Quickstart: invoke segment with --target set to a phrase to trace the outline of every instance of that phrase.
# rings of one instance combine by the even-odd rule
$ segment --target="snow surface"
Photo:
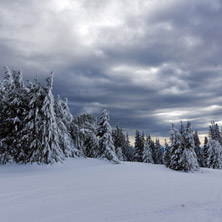
[[[222,222],[222,171],[202,168],[197,173],[186,173],[173,171],[164,167],[163,165],[155,165],[144,163],[135,163],[125,162],[115,165],[103,160],[75,158],[67,160],[64,164],[57,164],[53,166],[23,165],[9,165],[1,166],[0,171],[0,221],[5,222],[9,222],[13,221],[20,222],[50,222],[118,222],[122,221],[131,222],[200,222]]]

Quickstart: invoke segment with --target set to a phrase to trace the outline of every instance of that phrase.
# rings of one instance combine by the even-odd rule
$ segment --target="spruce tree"
[[[3,81],[2,88],[1,115],[0,119],[1,123],[0,130],[0,136],[2,145],[1,156],[1,163],[14,162],[12,161],[19,162],[18,155],[23,152],[23,141],[21,131],[24,126],[23,122],[26,113],[24,99],[25,89],[24,84],[22,78],[22,71],[13,71],[13,74],[6,66],[5,71],[5,75]]]
[[[117,157],[115,152],[115,148],[113,142],[112,133],[112,129],[109,123],[109,112],[106,110],[104,110],[101,115],[99,120],[98,125],[97,135],[99,138],[99,153],[98,157],[108,159],[108,160],[113,162],[114,163],[120,163],[119,159]]]
[[[23,163],[34,162],[38,162],[39,157],[37,157],[37,151],[43,149],[44,144],[42,142],[42,123],[41,106],[42,108],[44,98],[43,93],[43,89],[41,85],[38,81],[37,76],[35,80],[34,79],[34,84],[31,82],[29,82],[27,95],[27,98],[29,98],[27,102],[28,106],[29,107],[28,112],[24,120],[24,127],[22,131],[24,132],[21,132],[25,135],[23,139],[25,145],[24,146],[24,156],[23,158],[21,153],[19,158],[23,159]]]
[[[88,157],[97,157],[97,156],[99,152],[97,135],[97,122],[96,118],[92,115],[88,114],[83,114],[74,118],[71,124],[71,133],[74,143],[75,147],[79,150],[80,155],[84,155]]]
[[[126,160],[126,158],[124,154],[124,149],[123,151],[125,144],[125,136],[122,129],[118,124],[115,129],[112,131],[112,135],[113,139],[116,152],[116,154],[119,160],[124,161],[122,160]]]
[[[124,156],[125,156],[127,161],[133,161],[134,157],[134,151],[131,145],[130,144],[129,136],[127,132],[126,137],[126,138],[123,151],[124,151]]]
[[[164,165],[168,168],[170,166],[171,158],[171,149],[165,139],[164,151],[163,160]]]
[[[147,136],[146,141],[143,152],[143,162],[147,163],[151,163],[153,164],[154,162],[152,156],[151,143],[151,139],[152,138],[148,137]]]
[[[208,143],[208,139],[205,135],[204,141],[203,152],[203,167],[207,167],[207,161],[209,153],[208,148],[209,150]]]
[[[193,136],[194,136],[194,148],[197,158],[197,159],[199,166],[201,166],[202,168],[203,164],[203,155],[200,145],[201,144],[199,139],[197,130],[196,130]]]
[[[216,169],[222,169],[222,147],[218,141],[213,139],[212,139],[208,142],[207,147],[208,145],[208,156],[206,162],[206,167]]]
[[[154,147],[156,160],[155,164],[162,164],[163,162],[163,153],[162,152],[160,143],[158,138],[157,137],[155,143]]]
[[[171,146],[171,159],[169,167],[170,168],[174,170],[183,170],[182,163],[182,157],[183,151],[181,145],[180,136],[177,130],[174,125],[173,123],[172,126],[170,130],[170,140]]]
[[[11,146],[13,142],[10,136],[11,132],[12,124],[10,121],[10,115],[8,112],[9,106],[8,108],[8,103],[9,97],[13,94],[14,86],[14,82],[11,71],[6,67],[5,68],[5,73],[4,78],[1,84],[1,89],[0,94],[1,92],[0,99],[1,97],[0,122],[0,143],[1,147],[0,152],[0,162],[1,164],[5,164],[8,162],[13,162],[14,158],[13,157],[13,150],[12,152],[13,147]]]
[[[193,131],[191,127],[191,124],[188,120],[186,127],[186,131],[185,129],[184,134],[181,134],[182,141],[181,145],[182,144],[183,155],[182,158],[182,165],[183,169],[185,172],[192,171],[192,172],[199,169],[199,167],[196,154],[194,150],[194,142]]]
[[[135,142],[135,150],[134,161],[139,162],[143,162],[143,153],[145,140],[144,137],[144,132],[141,136],[140,133],[137,129],[136,131]]]
[[[59,133],[58,126],[56,121],[56,117],[54,109],[54,98],[52,94],[53,78],[53,73],[51,73],[51,76],[46,79],[46,87],[44,87],[42,93],[41,98],[42,96],[42,102],[41,106],[39,110],[39,114],[41,119],[41,124],[38,130],[40,134],[35,136],[38,136],[41,146],[34,150],[33,151],[31,155],[31,158],[33,162],[37,162],[39,164],[52,164],[56,162],[63,162],[65,156],[60,146],[59,137]]]
[[[218,124],[217,124],[213,121],[212,121],[210,126],[209,127],[209,137],[214,140],[217,140],[222,146],[222,139],[221,132],[220,132]]]
[[[68,101],[67,99],[63,100],[58,96],[56,100],[55,101],[55,109],[56,121],[58,126],[59,136],[59,142],[61,149],[62,147],[63,152],[66,157],[73,157],[78,156],[78,153],[74,146],[73,140],[70,133],[71,129],[71,123],[73,119],[68,107]]]

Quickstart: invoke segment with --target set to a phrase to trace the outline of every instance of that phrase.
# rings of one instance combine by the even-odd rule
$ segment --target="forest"
[[[122,161],[128,161],[141,162],[155,164],[163,164],[170,169],[191,172],[195,171],[202,167],[218,169],[222,169],[222,134],[217,123],[211,122],[209,129],[209,135],[205,138],[203,147],[201,145],[197,130],[193,131],[191,122],[183,123],[182,121],[178,130],[173,123],[169,133],[169,145],[166,141],[163,149],[157,137],[154,141],[151,136],[137,130],[135,134],[135,142],[134,147],[130,145],[128,133],[123,132],[123,128],[118,125],[113,129],[110,124],[109,111],[105,109],[97,120],[97,117],[90,114],[84,114],[74,117],[70,112],[68,105],[68,100],[60,98],[59,96],[55,98],[52,92],[53,84],[53,73],[42,83],[36,78],[33,82],[29,81],[27,85],[23,82],[23,76],[21,71],[12,71],[6,67],[3,79],[0,84],[0,164],[15,163],[28,164],[26,163],[49,164],[53,164],[57,162],[63,162],[66,158],[83,157],[106,159],[113,163],[118,164]]]

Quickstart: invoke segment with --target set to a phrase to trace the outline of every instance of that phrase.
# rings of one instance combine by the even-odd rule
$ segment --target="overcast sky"
[[[35,0],[0,0],[0,66],[7,65],[13,69],[23,69],[24,79],[33,79],[36,74],[45,78],[53,69],[55,73],[54,86],[54,95],[58,94],[69,99],[70,108],[74,116],[86,112],[98,116],[105,107],[110,111],[112,125],[114,126],[118,123],[133,135],[136,129],[143,130],[155,137],[165,137],[169,135],[169,128],[172,122],[177,123],[181,120],[191,120],[194,129],[198,129],[200,134],[207,134],[210,121],[214,120],[221,125],[222,100],[222,2],[218,0],[47,0],[43,1]]]

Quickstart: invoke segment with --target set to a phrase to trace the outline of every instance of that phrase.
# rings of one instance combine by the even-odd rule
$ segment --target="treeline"
[[[6,67],[4,77],[0,84],[0,164],[13,163],[27,163],[50,164],[57,162],[63,162],[65,158],[81,156],[83,157],[100,158],[106,159],[115,163],[122,161],[132,161],[156,164],[164,164],[168,167],[175,170],[192,171],[196,170],[200,167],[218,168],[222,169],[222,137],[218,125],[213,122],[209,129],[209,138],[206,137],[203,149],[200,146],[200,142],[197,131],[193,132],[190,121],[185,125],[181,122],[179,131],[173,124],[170,131],[170,144],[166,143],[163,151],[158,138],[153,140],[150,135],[146,135],[137,130],[135,137],[135,147],[130,147],[129,137],[118,124],[113,130],[109,122],[109,112],[104,110],[98,120],[93,115],[85,114],[75,117],[69,111],[67,99],[61,99],[59,96],[55,99],[52,93],[53,81],[53,74],[50,75],[43,84],[36,79],[32,82],[28,80],[28,84],[24,84],[21,71],[11,71]]]
[[[222,136],[218,126],[219,125],[214,122],[213,121],[209,127],[209,137],[205,137],[204,144],[203,148],[200,147],[200,142],[197,131],[193,132],[190,121],[189,123],[188,121],[185,127],[182,122],[178,131],[173,124],[170,131],[170,148],[167,144],[165,148],[164,160],[165,166],[175,170],[192,171],[199,170],[199,167],[204,167],[218,169],[222,169]]]
[[[204,138],[204,146],[202,147],[199,145],[201,144],[199,139],[198,132],[192,130],[191,123],[188,121],[185,125],[182,121],[178,130],[173,123],[170,132],[169,145],[165,140],[164,150],[162,150],[161,146],[158,139],[152,140],[150,135],[145,136],[144,133],[140,133],[137,129],[135,137],[135,148],[133,157],[133,161],[140,162],[156,164],[165,164],[165,166],[171,169],[185,171],[185,172],[198,170],[200,167],[204,167],[218,169],[222,169],[222,135],[218,125],[213,121],[209,127],[209,136]]]
[[[80,115],[74,118],[70,112],[68,107],[68,103],[67,99],[62,100],[59,96],[55,99],[52,93],[53,81],[53,74],[50,75],[42,85],[36,78],[34,82],[28,81],[28,85],[24,85],[22,71],[10,71],[6,66],[4,77],[0,84],[0,164],[13,163],[27,163],[52,164],[56,162],[63,162],[65,158],[78,156],[98,158],[104,158],[119,164],[120,160],[131,160],[131,149],[128,136],[123,133],[122,129],[118,127],[113,131],[109,123],[109,112],[105,109],[98,121],[94,116],[87,114]]]

